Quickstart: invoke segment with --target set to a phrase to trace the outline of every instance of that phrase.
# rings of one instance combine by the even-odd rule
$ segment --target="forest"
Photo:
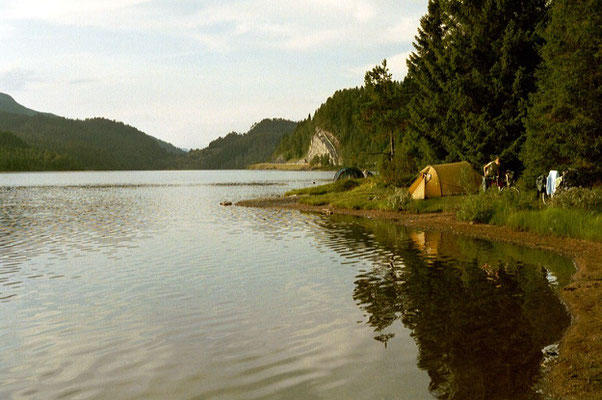
[[[523,179],[531,184],[536,176],[550,169],[578,169],[590,177],[599,177],[602,142],[602,74],[601,61],[602,2],[592,0],[580,2],[565,0],[531,0],[520,2],[493,0],[462,2],[454,0],[429,0],[428,13],[421,18],[412,53],[407,61],[408,73],[402,82],[394,81],[385,61],[366,73],[363,87],[335,92],[316,112],[298,125],[297,129],[278,146],[276,156],[292,159],[300,157],[307,147],[315,126],[319,125],[335,134],[340,139],[344,164],[373,168],[377,156],[381,172],[393,183],[400,183],[426,164],[466,160],[477,168],[499,155],[504,167],[523,175]]]
[[[298,123],[282,119],[265,119],[253,125],[247,133],[243,134],[232,132],[211,142],[206,148],[192,150],[176,160],[175,167],[179,169],[243,169],[252,164],[269,161],[276,147],[283,137],[290,134],[295,128]]]
[[[81,169],[81,166],[75,161],[69,157],[46,150],[37,150],[33,148],[12,133],[0,131],[0,171],[38,171],[51,170],[55,171]]]
[[[39,113],[31,116],[20,114],[0,112],[0,130],[10,132],[40,154],[56,154],[68,160],[67,167],[60,169],[105,170],[126,170],[163,169],[172,165],[174,160],[182,151],[166,143],[147,135],[133,127],[103,118],[95,118],[83,120],[75,120]],[[2,147],[4,152],[15,151],[15,148]],[[32,171],[34,165],[39,165],[32,158]],[[50,165],[42,170],[52,169]]]

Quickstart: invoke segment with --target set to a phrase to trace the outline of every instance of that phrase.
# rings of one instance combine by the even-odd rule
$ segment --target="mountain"
[[[211,142],[207,148],[192,150],[187,154],[179,159],[177,164],[177,168],[204,169],[240,169],[245,168],[252,164],[271,161],[274,150],[283,137],[290,134],[295,129],[297,122],[281,119],[265,119],[253,125],[247,133],[243,134],[232,132]]]
[[[102,118],[94,118],[83,120],[74,120],[35,111],[21,105],[8,95],[0,93],[0,131],[10,132],[25,143],[33,151],[59,156],[69,160],[62,169],[105,170],[137,170],[173,168],[176,159],[186,153],[170,144],[162,141],[123,123]],[[4,152],[17,150],[4,148]],[[54,168],[50,162],[48,169]]]
[[[23,106],[16,102],[10,95],[0,92],[0,111],[3,112],[16,114],[30,116],[41,114],[38,112]]]

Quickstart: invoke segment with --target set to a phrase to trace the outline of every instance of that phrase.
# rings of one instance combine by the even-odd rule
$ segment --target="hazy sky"
[[[105,117],[125,122],[161,139],[186,148],[205,147],[210,141],[231,131],[246,132],[253,123],[269,116],[298,120],[315,111],[335,90],[362,85],[365,71],[386,58],[396,80],[405,74],[405,58],[411,50],[419,19],[426,11],[427,0],[169,0],[0,0],[0,91],[12,95],[19,103],[34,109],[72,118]]]

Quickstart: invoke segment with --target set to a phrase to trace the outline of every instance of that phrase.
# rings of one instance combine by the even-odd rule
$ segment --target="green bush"
[[[499,225],[504,225],[508,217],[519,210],[531,210],[537,205],[535,192],[517,192],[513,190],[505,190],[501,192],[494,190],[488,190],[487,192],[483,192],[476,195],[466,196],[465,200],[460,203],[457,208],[456,215],[460,220],[494,224]]]
[[[575,187],[559,191],[555,195],[552,199],[551,203],[551,207],[570,209],[576,208],[581,209],[602,212],[602,188],[598,187],[593,189],[585,188],[579,188]]]
[[[491,201],[493,196],[487,193],[467,196],[464,202],[459,205],[455,215],[459,220],[466,221],[471,221],[484,223],[488,223],[494,215],[494,203]]]
[[[406,188],[397,188],[394,193],[387,198],[387,207],[389,210],[396,211],[407,210],[409,205],[413,201],[409,192]]]

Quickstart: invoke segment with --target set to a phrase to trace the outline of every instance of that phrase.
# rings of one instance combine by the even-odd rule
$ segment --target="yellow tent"
[[[467,161],[462,162],[436,165],[430,165],[424,168],[420,173],[418,177],[412,184],[409,189],[413,199],[421,199],[459,194],[465,194],[467,189],[472,190],[477,190],[483,179],[471,166]]]

